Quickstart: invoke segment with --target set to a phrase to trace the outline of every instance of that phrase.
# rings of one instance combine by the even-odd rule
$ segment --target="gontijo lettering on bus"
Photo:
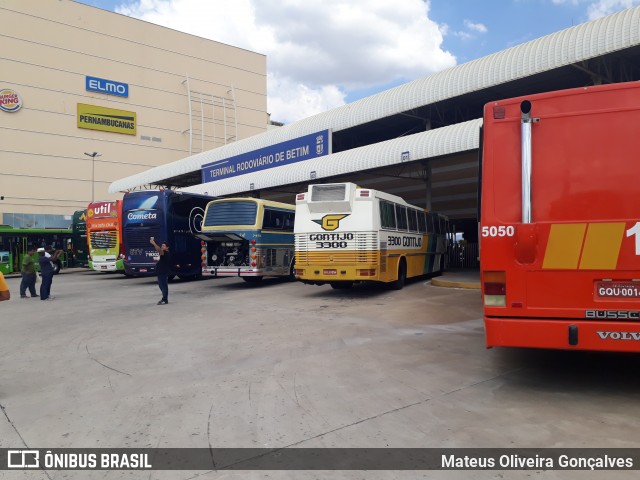
[[[293,163],[323,156],[331,153],[331,140],[328,129],[264,148],[207,164],[202,167],[201,171],[203,183],[209,182]]]
[[[128,84],[90,76],[86,76],[86,90],[95,92],[124,97],[128,97]]]

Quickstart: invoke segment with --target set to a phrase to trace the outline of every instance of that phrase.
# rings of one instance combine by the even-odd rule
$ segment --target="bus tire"
[[[349,289],[353,287],[353,282],[351,281],[343,281],[339,282],[330,282],[330,286],[334,289],[340,290],[345,289]]]
[[[245,282],[250,283],[257,283],[261,281],[262,281],[263,277],[261,276],[250,277],[244,276],[246,277],[241,277]]]
[[[406,280],[407,273],[406,260],[403,258],[401,258],[398,267],[398,274],[397,279],[389,284],[390,288],[394,290],[400,290],[404,287]]]
[[[56,262],[52,262],[53,271],[54,275],[55,275],[59,274],[61,269],[61,265],[60,264]]]
[[[295,281],[297,280],[295,276],[295,258],[291,263],[288,278],[287,276],[287,281]]]

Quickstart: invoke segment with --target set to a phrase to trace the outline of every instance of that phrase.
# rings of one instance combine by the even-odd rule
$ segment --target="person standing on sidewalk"
[[[38,261],[40,266],[42,281],[40,289],[40,300],[53,300],[54,298],[50,293],[54,272],[53,264],[50,262],[57,260],[62,251],[58,250],[52,255],[46,252],[44,248],[39,248],[37,251],[39,255]]]
[[[10,291],[6,282],[4,276],[2,272],[0,272],[0,301],[10,300]]]
[[[169,251],[169,246],[166,241],[163,241],[159,247],[152,236],[149,242],[153,245],[159,256],[157,262],[156,269],[158,285],[162,293],[162,299],[156,304],[160,305],[164,305],[168,304],[168,278],[171,272],[171,255]]]
[[[23,258],[21,266],[21,272],[22,278],[19,290],[21,298],[29,298],[26,294],[26,290],[29,289],[31,298],[38,297],[35,286],[37,278],[35,267],[35,261],[33,257],[35,251],[35,247],[29,247],[27,253]]]

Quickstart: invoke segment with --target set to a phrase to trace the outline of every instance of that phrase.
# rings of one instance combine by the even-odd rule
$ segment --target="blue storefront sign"
[[[86,76],[86,90],[95,92],[124,97],[128,97],[128,84],[100,78],[96,77]]]
[[[329,130],[326,130],[311,134],[257,150],[207,164],[202,166],[201,170],[203,183],[211,182],[222,179],[245,174],[315,158],[329,154],[331,149]]]

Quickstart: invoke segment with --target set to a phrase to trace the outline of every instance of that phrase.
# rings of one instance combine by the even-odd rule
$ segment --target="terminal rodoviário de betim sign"
[[[331,153],[329,130],[326,130],[307,135],[225,159],[206,164],[201,167],[202,182],[205,183],[254,172],[302,161],[323,156]]]
[[[77,124],[78,128],[104,131],[132,135],[136,135],[136,113],[134,112],[78,103],[77,106]]]

